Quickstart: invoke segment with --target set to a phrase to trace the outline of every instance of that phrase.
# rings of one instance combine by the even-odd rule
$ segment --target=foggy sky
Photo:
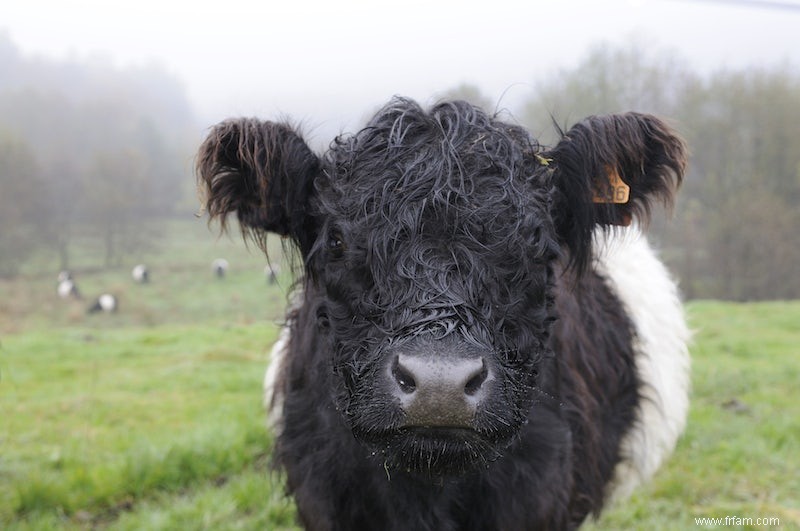
[[[499,0],[413,0],[386,2],[362,0],[265,2],[238,0],[170,3],[164,0],[109,1],[101,0],[25,0],[4,5],[0,25],[24,54],[106,61],[122,67],[155,63],[182,80],[199,119],[207,125],[228,116],[253,115],[269,118],[289,116],[322,137],[357,127],[365,115],[396,93],[430,103],[438,94],[465,82],[478,86],[491,100],[511,108],[530,94],[537,81],[561,69],[574,67],[595,45],[637,42],[656,51],[674,50],[699,71],[790,63],[800,68],[800,2],[787,2],[798,8],[748,7],[742,3],[689,0],[572,0],[548,2]]]

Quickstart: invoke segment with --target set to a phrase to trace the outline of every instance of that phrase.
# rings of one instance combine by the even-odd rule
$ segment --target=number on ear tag
[[[607,168],[608,185],[601,191],[596,190],[593,199],[594,203],[626,204],[629,200],[630,194],[630,188],[622,179],[616,169],[611,168]]]

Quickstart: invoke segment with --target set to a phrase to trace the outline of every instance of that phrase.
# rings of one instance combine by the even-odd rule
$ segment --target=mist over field
[[[800,71],[791,65],[698,73],[676,53],[643,47],[637,40],[620,47],[594,46],[576,67],[544,78],[517,109],[504,109],[500,115],[522,123],[545,145],[556,141],[554,121],[563,128],[588,115],[633,110],[658,114],[670,120],[687,141],[691,151],[689,172],[670,222],[657,222],[652,231],[665,259],[680,280],[686,297],[740,300],[791,299],[800,295],[800,280],[795,267],[800,260],[800,211],[795,207],[800,199]],[[68,269],[83,260],[83,244],[102,250],[90,267],[118,267],[140,261],[143,255],[158,247],[166,221],[199,212],[193,177],[194,153],[206,129],[200,125],[179,79],[159,68],[117,68],[105,62],[63,61],[29,57],[21,53],[9,38],[0,36],[0,67],[6,74],[0,81],[0,220],[5,228],[0,239],[0,276],[8,278],[27,272]],[[459,84],[441,92],[438,97],[467,99],[491,109],[492,101],[475,85]]]

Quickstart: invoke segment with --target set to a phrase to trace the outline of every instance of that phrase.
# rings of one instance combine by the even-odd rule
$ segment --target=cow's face
[[[313,203],[320,230],[307,262],[322,299],[318,312],[320,329],[330,342],[334,371],[339,379],[338,403],[357,437],[374,445],[390,463],[412,469],[451,469],[487,460],[518,431],[536,389],[537,364],[545,353],[551,309],[552,262],[558,253],[551,213],[552,194],[551,173],[536,156],[536,148],[520,129],[498,123],[465,104],[440,105],[429,116],[415,106],[399,105],[385,109],[363,131],[334,145],[326,158]]]
[[[394,100],[357,135],[338,139],[324,157],[318,158],[290,126],[254,120],[227,121],[216,127],[201,147],[197,170],[209,213],[224,220],[234,210],[244,231],[262,242],[267,231],[289,236],[298,244],[306,264],[308,296],[313,296],[321,348],[317,360],[335,372],[334,397],[353,433],[391,466],[434,474],[460,470],[492,460],[521,428],[539,391],[541,363],[547,356],[555,262],[561,256],[579,275],[588,265],[594,226],[628,223],[633,214],[643,218],[653,197],[669,198],[673,182],[681,175],[685,161],[682,143],[656,118],[633,114],[591,118],[570,129],[554,149],[543,153],[523,129],[501,123],[464,102],[441,104],[425,114],[413,101]],[[617,202],[615,183],[618,175],[629,189],[624,202]]]

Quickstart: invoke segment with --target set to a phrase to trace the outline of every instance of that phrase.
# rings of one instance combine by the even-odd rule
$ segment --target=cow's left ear
[[[612,226],[630,224],[634,219],[643,224],[649,222],[652,205],[660,200],[667,208],[672,205],[675,193],[683,178],[687,161],[687,151],[684,141],[665,123],[655,116],[635,113],[588,117],[565,132],[554,149],[544,154],[554,167],[553,177],[557,193],[554,206],[554,220],[561,243],[569,248],[571,264],[582,270],[590,260],[592,232],[596,225]]]

